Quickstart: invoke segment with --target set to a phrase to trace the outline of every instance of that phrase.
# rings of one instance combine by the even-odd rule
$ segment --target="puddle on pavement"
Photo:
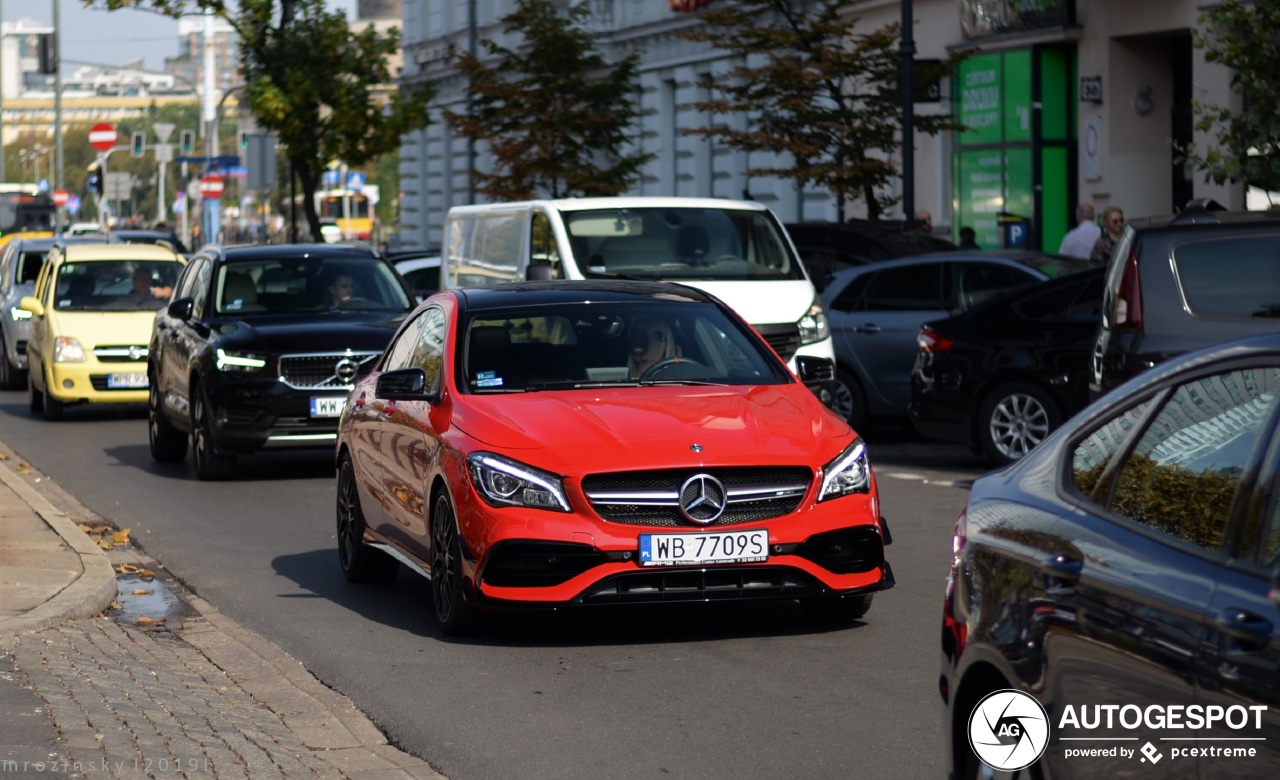
[[[111,610],[113,618],[147,631],[172,631],[182,619],[194,615],[195,611],[175,595],[162,580],[131,574],[117,576],[119,608]]]

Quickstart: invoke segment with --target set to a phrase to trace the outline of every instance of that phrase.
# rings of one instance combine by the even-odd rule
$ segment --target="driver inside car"
[[[328,288],[331,299],[330,308],[338,308],[345,302],[356,297],[356,287],[354,277],[350,274],[343,273],[334,277]]]
[[[628,365],[630,379],[639,378],[653,366],[665,360],[678,359],[681,354],[675,343],[671,326],[664,320],[649,316],[643,316],[632,322],[628,332],[630,346]]]

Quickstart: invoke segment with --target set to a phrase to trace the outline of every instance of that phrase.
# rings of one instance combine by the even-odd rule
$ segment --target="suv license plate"
[[[639,538],[639,563],[643,566],[679,566],[730,563],[759,562],[768,560],[768,529],[754,529],[745,531],[683,534],[642,534]]]
[[[311,397],[311,417],[316,418],[332,418],[340,416],[344,407],[346,401],[346,397]]]
[[[107,388],[112,389],[139,388],[145,388],[149,386],[148,375],[144,372],[130,373],[109,374],[107,377]]]

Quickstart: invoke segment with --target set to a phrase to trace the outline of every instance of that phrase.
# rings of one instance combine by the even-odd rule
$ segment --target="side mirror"
[[[549,264],[545,263],[538,263],[528,266],[526,272],[526,281],[547,281],[555,279],[554,267]]]
[[[377,377],[375,393],[378,398],[392,401],[401,400],[424,401],[435,404],[439,399],[439,393],[427,390],[425,372],[419,368],[407,368],[382,373]]]
[[[18,308],[31,313],[36,316],[43,316],[45,312],[43,305],[33,296],[24,296],[19,300]]]
[[[805,385],[832,382],[835,378],[835,366],[834,361],[824,357],[797,355],[795,359],[797,368],[797,376]]]
[[[193,307],[193,299],[189,296],[172,300],[168,305],[167,310],[169,316],[185,321],[192,317]]]

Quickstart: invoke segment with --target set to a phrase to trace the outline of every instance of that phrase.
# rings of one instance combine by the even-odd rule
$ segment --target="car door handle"
[[[1249,643],[1250,648],[1255,648],[1260,642],[1264,647],[1269,642],[1274,630],[1273,623],[1260,615],[1244,609],[1233,607],[1228,607],[1220,612],[1216,620],[1217,627],[1233,638]]]
[[[1046,590],[1059,590],[1071,588],[1077,584],[1083,569],[1083,562],[1079,559],[1064,553],[1058,553],[1041,561],[1041,568],[1046,572]]]
[[[854,328],[855,332],[862,333],[880,333],[882,329],[877,325],[873,323],[866,323],[862,325]]]

